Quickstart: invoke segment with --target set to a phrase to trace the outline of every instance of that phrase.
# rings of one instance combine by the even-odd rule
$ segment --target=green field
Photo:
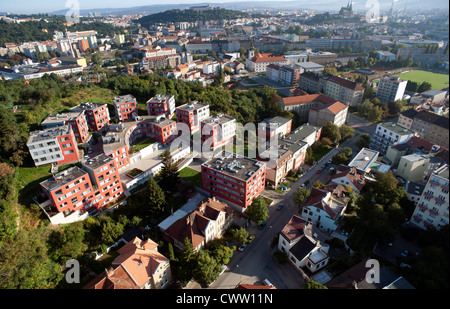
[[[421,83],[424,81],[431,83],[432,89],[439,90],[444,88],[449,87],[449,74],[444,74],[436,73],[428,71],[420,70],[415,70],[410,72],[394,75],[399,77],[404,80],[409,80]]]

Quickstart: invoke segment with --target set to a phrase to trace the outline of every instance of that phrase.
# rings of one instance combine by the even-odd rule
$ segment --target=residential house
[[[342,217],[348,203],[348,199],[345,195],[345,190],[341,185],[336,187],[331,187],[327,190],[312,188],[310,195],[302,204],[301,217],[312,224],[316,226],[323,231],[330,234],[335,231]]]
[[[271,64],[282,65],[286,65],[289,63],[284,56],[275,56],[271,53],[257,53],[255,54],[254,50],[249,50],[249,54],[246,60],[246,67],[249,71],[254,72],[266,72],[267,66]]]
[[[354,166],[351,167],[341,164],[336,168],[336,173],[331,178],[330,182],[339,185],[346,186],[350,186],[353,190],[359,194],[367,182],[365,176],[365,172],[358,169]]]
[[[413,136],[417,134],[411,130],[392,122],[384,122],[377,124],[375,132],[371,137],[371,148],[385,155],[390,146],[405,143]]]
[[[298,216],[294,215],[279,234],[278,245],[278,249],[288,255],[289,262],[299,269],[306,268],[312,273],[316,272],[326,266],[329,260],[328,251],[329,247],[312,238],[311,225],[305,220]]]
[[[306,122],[309,120],[309,116],[311,108],[316,107],[322,107],[328,104],[336,103],[336,100],[332,98],[322,94],[311,94],[309,95],[304,95],[289,97],[282,98],[279,103],[283,109],[283,110],[291,112],[295,112],[298,114],[300,122]]]
[[[144,241],[136,237],[118,250],[119,256],[111,262],[111,266],[82,288],[85,289],[162,289],[168,287],[172,280],[170,264],[170,260],[158,252],[158,244],[150,239]]]
[[[330,74],[326,74],[328,75],[321,76],[320,79],[321,88],[324,94],[349,106],[355,107],[362,103],[362,100],[364,92],[364,87],[360,84],[356,82],[337,76]]]
[[[167,240],[174,244],[175,247],[181,250],[184,248],[184,242],[186,238],[191,242],[195,251],[202,249],[209,241],[221,237],[233,221],[233,215],[234,211],[227,203],[221,202],[214,196],[207,198],[200,196],[202,200],[198,203],[198,196],[193,199],[197,202],[181,208],[180,213],[175,213],[160,223],[159,227]]]

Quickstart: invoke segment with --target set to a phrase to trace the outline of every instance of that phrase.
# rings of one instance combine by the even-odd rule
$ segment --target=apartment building
[[[319,107],[311,107],[309,113],[308,122],[310,125],[323,127],[327,125],[328,122],[331,122],[339,127],[340,127],[346,123],[348,111],[348,106],[338,101]]]
[[[220,114],[207,118],[201,121],[201,133],[202,145],[209,145],[211,149],[215,149],[223,146],[228,143],[232,141],[236,133],[236,122],[234,118],[221,114]]]
[[[402,99],[408,82],[407,80],[402,80],[397,77],[390,77],[388,78],[381,78],[379,81],[376,92],[376,97],[382,102],[387,103],[395,101]]]
[[[298,88],[302,90],[312,94],[321,92],[320,75],[318,74],[319,73],[306,71],[306,72],[301,73],[300,77],[299,78]]]
[[[300,67],[294,67],[285,65],[281,66],[274,64],[269,64],[266,69],[267,77],[272,80],[287,86],[293,86],[298,85],[299,80],[301,71]]]
[[[175,114],[175,95],[164,95],[158,94],[150,99],[146,102],[147,107],[148,115],[155,116],[163,115],[167,118],[172,118]]]
[[[120,121],[125,121],[130,119],[133,120],[138,114],[137,102],[134,96],[130,95],[126,95],[118,97],[114,97],[113,101],[115,109],[116,118]]]
[[[81,156],[77,146],[77,142],[71,125],[64,125],[43,130],[30,132],[27,144],[30,154],[36,166],[52,163],[53,164],[61,165],[79,161]]]
[[[280,66],[289,64],[284,56],[275,56],[271,53],[257,53],[255,54],[254,50],[249,50],[249,54],[246,60],[246,67],[249,71],[254,72],[266,72],[268,65],[275,64]]]
[[[52,114],[47,117],[41,124],[44,129],[58,127],[58,126],[69,125],[71,126],[74,133],[76,139],[78,143],[86,143],[90,137],[88,132],[89,130],[87,122],[84,111],[72,111],[61,114]]]
[[[371,143],[370,148],[379,152],[383,154],[386,154],[389,147],[394,145],[406,143],[411,137],[416,135],[415,132],[392,122],[385,122],[377,124],[375,132],[371,137]]]
[[[88,126],[90,131],[95,132],[99,131],[104,128],[108,126],[110,122],[110,117],[108,107],[106,103],[94,103],[84,102],[70,110],[75,111],[83,111],[87,121]]]
[[[356,106],[362,103],[362,100],[364,92],[364,88],[361,84],[333,75],[330,74],[320,77],[320,82],[323,93],[328,96],[349,106]]]
[[[202,188],[209,193],[230,203],[231,206],[242,213],[264,189],[266,178],[266,164],[262,162],[235,154],[231,153],[225,153],[223,157],[217,158],[213,158],[202,164],[201,168],[202,174]]]
[[[75,166],[67,169],[40,183],[40,187],[42,191],[50,201],[52,206],[52,211],[55,213],[62,213],[66,216],[78,211],[84,213],[91,207],[95,205],[92,200],[94,196],[94,190],[88,172]]]
[[[316,107],[320,108],[325,106],[336,102],[335,99],[322,94],[312,94],[308,95],[304,95],[289,97],[282,98],[279,103],[284,111],[297,112],[300,122],[308,122],[311,109]]]
[[[210,116],[210,112],[209,105],[196,101],[194,101],[177,107],[176,110],[177,122],[181,122],[187,124],[190,129],[192,134],[200,130],[200,125],[202,121]]]
[[[413,108],[400,113],[397,123],[415,132],[418,136],[435,144],[444,147],[448,148],[449,142],[449,125],[448,118],[436,114],[425,110],[418,111]]]
[[[449,182],[449,169],[448,165],[444,165],[433,172],[431,176],[428,180],[418,202],[410,221],[419,227],[426,230],[431,227],[433,227],[439,230],[444,226],[449,224],[449,189],[450,191]]]
[[[87,171],[91,180],[93,189],[94,189],[92,202],[97,209],[101,208],[118,199],[123,193],[123,191],[119,173],[113,158],[104,154],[99,155],[82,161],[82,169]]]
[[[292,119],[284,118],[285,117],[275,116],[277,117],[269,118],[265,119],[258,124],[258,140],[265,140],[267,143],[272,140],[279,139],[283,139],[287,134],[291,133],[292,127]]]
[[[117,169],[120,169],[130,164],[129,152],[131,151],[131,147],[136,140],[147,137],[148,138],[152,138],[164,145],[172,141],[176,138],[178,133],[177,130],[176,122],[161,116],[139,116],[138,121],[131,121],[109,126],[109,129],[106,134],[102,137],[103,141],[103,150],[105,154],[111,156],[115,160]]]

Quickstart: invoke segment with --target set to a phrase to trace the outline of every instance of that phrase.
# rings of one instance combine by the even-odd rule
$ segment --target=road
[[[314,166],[304,173],[304,175],[294,183],[291,184],[291,188],[282,195],[272,190],[265,190],[261,195],[271,198],[274,202],[269,208],[269,217],[267,221],[267,227],[263,230],[259,230],[254,223],[247,229],[250,234],[255,235],[254,241],[247,246],[242,252],[236,251],[228,264],[228,269],[207,289],[233,289],[238,283],[253,284],[259,284],[266,278],[279,289],[298,289],[302,288],[304,281],[300,273],[290,264],[281,265],[274,259],[273,254],[277,249],[271,249],[270,246],[273,240],[289,221],[293,215],[297,213],[298,209],[293,200],[293,194],[306,180],[310,180],[311,184],[316,179],[320,177],[326,177],[326,173],[316,174],[317,170],[334,155],[339,152],[334,148]],[[283,210],[277,210],[278,204],[284,204]],[[187,288],[200,288],[199,285],[192,284]]]

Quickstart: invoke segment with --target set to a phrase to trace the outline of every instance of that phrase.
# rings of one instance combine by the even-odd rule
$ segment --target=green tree
[[[231,230],[231,234],[234,240],[235,239],[238,243],[242,244],[246,243],[249,235],[246,229],[242,227],[238,228],[235,228]]]
[[[311,190],[310,190],[305,187],[301,188],[298,188],[296,192],[294,194],[294,200],[296,204],[300,207],[303,202],[310,196]]]
[[[371,143],[370,139],[370,135],[367,133],[363,133],[365,134],[362,134],[356,143],[355,143],[358,148],[361,149],[365,147],[365,148],[369,147],[370,143]]]
[[[211,256],[207,250],[200,250],[196,255],[194,264],[195,266],[195,271],[193,274],[193,279],[197,282],[203,285],[208,285],[217,279],[219,273],[221,269],[220,264]]]
[[[328,289],[327,287],[315,281],[307,281],[303,286],[302,288],[305,289]]]
[[[344,124],[339,128],[341,137],[341,141],[343,141],[349,138],[353,137],[354,133],[354,129],[351,127],[347,125]]]
[[[245,213],[249,216],[250,220],[259,224],[266,220],[268,217],[268,208],[265,202],[262,198],[258,196],[258,197],[254,198],[252,204],[245,209]]]
[[[179,176],[178,167],[176,163],[174,163],[173,159],[169,150],[167,150],[162,154],[163,159],[162,162],[163,166],[158,176],[159,180],[159,184],[164,191],[171,191],[176,188],[176,186],[179,181]]]
[[[322,131],[321,136],[324,137],[328,137],[334,143],[339,142],[341,139],[341,135],[339,127],[335,124],[330,121],[326,124],[326,126],[322,128]]]
[[[49,246],[49,253],[54,261],[63,264],[69,259],[76,258],[81,255],[86,248],[86,244],[84,242],[85,231],[82,223],[73,223],[62,226],[60,229],[54,229],[51,233],[48,240]]]
[[[149,176],[148,179],[148,194],[149,210],[151,214],[156,215],[160,214],[164,211],[165,199],[165,195],[163,191],[159,185],[158,185],[153,177]]]
[[[417,90],[418,93],[421,93],[432,89],[432,87],[431,83],[430,83],[426,81],[425,81],[421,83]]]

